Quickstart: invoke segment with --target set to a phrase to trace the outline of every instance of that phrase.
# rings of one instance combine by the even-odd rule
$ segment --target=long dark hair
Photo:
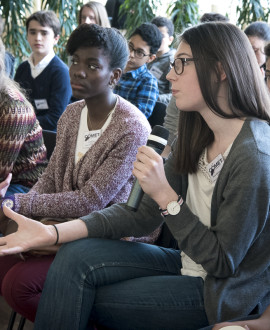
[[[254,52],[248,39],[244,33],[238,28],[230,23],[218,22],[210,22],[197,25],[186,30],[179,38],[179,42],[185,42],[191,47],[192,54],[195,59],[195,65],[201,91],[204,99],[210,110],[219,116],[225,118],[231,118],[254,117],[270,122],[270,100],[268,91],[257,62]],[[200,114],[196,112],[188,112],[180,111],[178,140],[176,152],[176,169],[181,173],[196,173],[198,161],[203,149],[213,142],[214,136],[212,132]],[[221,80],[219,67],[221,64],[226,75],[228,95],[227,93],[228,104],[233,114],[226,113],[220,106],[218,100],[218,93],[220,86]]]

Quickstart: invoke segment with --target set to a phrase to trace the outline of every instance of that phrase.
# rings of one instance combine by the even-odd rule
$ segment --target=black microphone
[[[168,135],[169,137],[169,131],[165,128],[162,126],[157,125],[155,126],[154,126],[151,133],[148,138],[147,143],[146,145],[150,147],[155,150],[158,154],[161,154],[165,147],[167,143]],[[133,211],[137,211],[138,207],[140,203],[144,193],[141,187],[140,186],[139,181],[136,179],[132,187],[126,206]]]

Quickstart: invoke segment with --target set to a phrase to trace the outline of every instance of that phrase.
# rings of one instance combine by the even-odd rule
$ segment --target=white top
[[[111,119],[112,115],[115,110],[117,102],[116,103],[113,109],[101,129],[97,130],[93,130],[91,131],[89,130],[87,121],[88,109],[86,105],[82,110],[81,114],[78,134],[75,152],[75,165],[99,138],[101,135],[106,129],[111,121]]]
[[[29,65],[30,63],[31,74],[34,79],[44,70],[53,58],[55,55],[54,51],[53,50],[47,54],[37,65],[34,65],[33,60],[33,52],[28,59]]]
[[[210,220],[211,204],[212,196],[215,185],[215,183],[222,168],[225,160],[231,148],[231,144],[227,149],[223,155],[219,155],[210,163],[207,162],[207,149],[204,150],[199,160],[198,171],[195,173],[188,175],[188,188],[187,192],[186,203],[194,214],[198,216],[200,220],[205,226],[210,227]],[[182,261],[182,265],[181,274],[190,276],[199,277],[205,278],[207,274],[201,265],[196,263],[183,252],[181,252]]]

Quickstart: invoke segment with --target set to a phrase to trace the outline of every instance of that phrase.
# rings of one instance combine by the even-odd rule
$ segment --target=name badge
[[[85,132],[84,137],[84,144],[83,148],[88,150],[93,144],[97,141],[101,134],[101,130],[96,130],[88,132],[90,131]]]
[[[38,99],[34,100],[36,107],[39,110],[44,110],[49,109],[49,107],[46,99]]]
[[[210,179],[212,183],[216,181],[221,170],[223,166],[224,162],[224,160],[221,154],[219,154],[212,162],[207,165],[207,169]]]
[[[154,67],[152,67],[149,71],[158,79],[160,79],[161,75],[162,76],[163,73],[164,72],[159,69]]]

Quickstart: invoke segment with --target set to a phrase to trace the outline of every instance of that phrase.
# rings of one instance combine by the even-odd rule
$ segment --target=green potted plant
[[[123,4],[120,7],[119,18],[125,16],[125,20],[124,27],[125,28],[127,37],[129,37],[132,31],[137,27],[143,23],[149,22],[156,16],[156,12],[158,8],[161,4],[161,0],[125,0]]]
[[[175,32],[181,33],[184,29],[190,26],[195,25],[198,23],[199,19],[198,7],[197,0],[179,0],[171,3],[168,8],[167,13],[174,23],[175,28]]]
[[[269,0],[267,0],[267,7],[263,7],[260,0],[241,0],[240,4],[237,7],[236,11],[238,15],[237,24],[239,26],[242,28],[254,21],[263,21],[268,22],[268,20],[270,12]]]

